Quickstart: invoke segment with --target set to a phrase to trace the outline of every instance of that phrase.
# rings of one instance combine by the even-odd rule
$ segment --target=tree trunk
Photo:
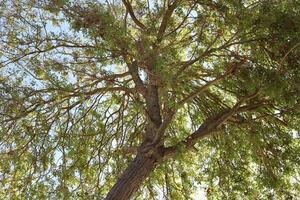
[[[153,170],[154,170],[157,159],[154,157],[147,157],[143,155],[143,154],[139,152],[135,158],[129,165],[122,175],[116,183],[112,188],[106,197],[105,200],[128,200],[136,192],[143,182],[150,174]]]
[[[156,144],[153,144],[153,140],[155,137],[156,131],[160,126],[162,122],[160,111],[159,99],[158,94],[158,87],[154,85],[148,85],[146,95],[146,102],[147,112],[149,116],[150,120],[147,124],[145,133],[144,137],[144,141],[141,145],[137,154],[135,158],[129,165],[122,175],[109,192],[105,199],[106,200],[127,200],[131,198],[133,194],[137,191],[144,181],[150,174],[155,168],[156,164],[163,156],[163,151],[161,147],[156,147]]]

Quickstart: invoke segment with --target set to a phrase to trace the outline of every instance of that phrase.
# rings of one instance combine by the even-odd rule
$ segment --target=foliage
[[[135,194],[136,199],[192,199],[199,187],[205,188],[207,199],[296,199],[300,191],[300,156],[299,128],[300,120],[300,3],[292,0],[264,0],[260,1],[248,0],[151,0],[121,1],[83,0],[79,1],[57,0],[50,1],[20,0],[5,0],[0,3],[0,186],[0,199],[98,199],[104,197],[135,156],[137,147],[150,138],[156,137],[164,148],[172,151],[170,158],[163,160]],[[158,90],[158,99],[163,128],[159,129],[153,125],[147,95],[153,86]],[[203,137],[196,133],[204,127],[207,131]],[[155,134],[148,135],[149,126]]]

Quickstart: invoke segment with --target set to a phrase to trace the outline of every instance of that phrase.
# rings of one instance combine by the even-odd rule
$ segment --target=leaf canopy
[[[166,148],[173,149],[174,156],[161,162],[135,195],[136,199],[197,199],[197,192],[201,187],[208,199],[297,199],[300,192],[299,171],[300,156],[299,127],[300,121],[300,3],[292,0],[279,1],[273,0],[256,1],[252,0],[164,0],[108,1],[97,0],[72,1],[64,0],[45,1],[25,0],[5,0],[0,3],[0,193],[1,199],[98,199],[104,197],[134,157],[136,149],[149,135],[144,135],[150,121],[144,89],[150,85],[157,87],[163,124],[161,141]],[[193,133],[208,122],[218,122],[217,115],[231,109],[235,110],[204,139],[193,140]]]

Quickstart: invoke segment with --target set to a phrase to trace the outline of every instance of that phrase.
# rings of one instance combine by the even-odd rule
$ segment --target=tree
[[[4,0],[0,4],[1,43],[0,52],[0,132],[1,150],[0,163],[0,199],[58,199],[128,199],[132,197],[139,199],[191,199],[197,189],[204,187],[208,199],[270,199],[295,199],[300,192],[299,174],[300,74],[300,4],[292,0],[279,1],[273,0],[257,1],[213,0],[98,0],[70,1],[66,0],[40,1],[29,0],[15,1]]]

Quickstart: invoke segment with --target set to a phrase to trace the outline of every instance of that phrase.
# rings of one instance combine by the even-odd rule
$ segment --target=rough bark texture
[[[160,111],[159,99],[158,94],[158,87],[150,84],[147,88],[146,99],[146,104],[148,116],[149,117],[144,136],[144,141],[140,147],[137,155],[133,161],[129,165],[125,171],[107,195],[106,200],[128,200],[135,193],[145,180],[155,168],[156,163],[162,159],[163,155],[162,147],[156,146],[153,142],[156,133],[158,129],[162,122]]]
[[[147,157],[142,154],[143,153],[138,153],[134,160],[133,160],[125,171],[110,191],[105,199],[106,200],[128,200],[138,189],[143,182],[150,174],[154,169],[155,168],[155,164],[157,160],[155,157]]]
[[[143,141],[134,160],[131,162],[125,171],[117,181],[106,197],[106,200],[125,200],[129,199],[135,193],[145,180],[155,168],[156,163],[158,163],[163,157],[163,147],[158,145],[155,140],[157,137],[157,131],[162,123],[161,110],[160,106],[158,89],[157,82],[158,76],[153,70],[154,63],[157,48],[153,53],[152,59],[147,61],[146,65],[149,71],[148,76],[148,84],[145,86],[138,73],[138,64],[136,61],[128,65],[129,71],[137,87],[143,87],[145,91],[143,94],[145,98],[146,106],[147,119],[147,123],[145,131],[143,134]],[[126,3],[126,1],[122,1]]]

